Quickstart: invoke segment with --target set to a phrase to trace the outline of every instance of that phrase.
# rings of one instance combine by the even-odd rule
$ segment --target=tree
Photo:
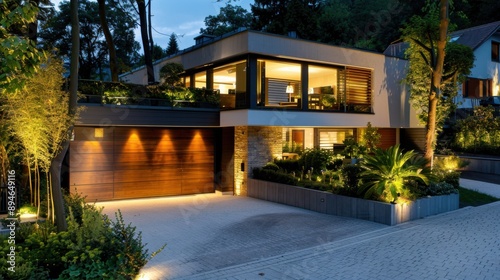
[[[155,80],[152,55],[152,50],[149,43],[150,39],[148,33],[148,28],[146,8],[145,0],[136,0],[140,22],[140,27],[142,43],[143,48],[144,52],[144,57],[147,71],[148,83],[150,84],[154,84]]]
[[[318,28],[318,17],[315,16],[320,13],[322,6],[317,1],[291,0],[287,8],[287,12],[284,19],[284,29],[285,33],[293,31],[296,32],[297,36],[304,39],[317,40],[318,36],[317,32]]]
[[[285,21],[286,9],[291,0],[255,0],[254,4],[251,4],[251,11],[253,15],[252,28],[256,30],[260,30],[271,33],[280,34],[286,34],[285,29]]]
[[[173,32],[170,36],[168,46],[165,53],[167,56],[175,54],[179,51],[178,43],[177,42],[176,36]]]
[[[86,79],[106,79],[104,69],[109,65],[108,54],[110,48],[109,43],[113,43],[116,53],[116,58],[117,72],[122,73],[128,71],[138,59],[138,50],[141,48],[135,40],[134,30],[137,25],[133,16],[132,7],[127,2],[123,3],[116,1],[107,1],[105,7],[105,16],[107,24],[111,33],[112,41],[106,40],[103,31],[101,19],[103,17],[99,15],[99,3],[87,0],[79,0],[79,7],[81,14],[79,18],[81,33],[80,32],[81,48],[79,51],[80,57],[80,77]],[[71,26],[69,1],[60,2],[59,11],[41,23],[41,27],[39,44],[41,48],[51,50],[56,49],[60,56],[71,56],[71,44],[67,43],[71,41],[70,26]]]
[[[30,39],[28,30],[29,24],[35,21],[38,13],[38,8],[29,1],[24,2],[20,4],[16,1],[0,1],[0,92],[0,96],[7,94],[14,94],[23,88],[25,79],[33,74],[37,71],[40,60],[45,56],[44,52],[37,49],[35,43]]]
[[[64,82],[62,76],[64,70],[62,62],[53,57],[44,60],[38,72],[27,79],[25,87],[16,95],[9,96],[4,107],[10,133],[22,144],[25,161],[29,171],[31,202],[41,210],[41,173],[45,174],[47,190],[48,219],[54,219],[54,215],[56,202],[57,190],[52,183],[55,179],[48,176],[53,160],[60,152],[61,145],[68,137],[68,130],[73,120],[74,114],[68,114],[68,95],[61,90]],[[60,220],[65,220],[64,210],[62,213],[58,212],[58,227],[62,225]],[[58,187],[60,192],[60,184]]]
[[[453,96],[449,95],[454,92],[450,88],[456,87],[459,75],[467,74],[474,60],[472,50],[456,46],[448,47],[450,57],[445,64],[445,59],[449,21],[448,17],[449,9],[447,0],[441,0],[438,7],[429,1],[427,7],[428,11],[424,17],[414,16],[404,31],[404,38],[411,45],[407,52],[409,59],[409,71],[406,80],[410,85],[411,97],[414,106],[420,109],[421,120],[425,120],[426,126],[426,135],[425,156],[432,166],[436,135],[440,123],[449,112],[449,106],[440,106],[438,111],[438,105],[449,105]]]
[[[115,47],[114,44],[111,32],[107,23],[106,12],[106,7],[105,0],[98,0],[99,19],[106,41],[109,53],[109,62],[111,74],[111,80],[114,82],[118,82],[118,67]]]
[[[164,80],[164,84],[169,85],[167,86],[174,87],[181,86],[183,85],[180,79],[180,75],[184,70],[182,64],[176,63],[166,63],[160,70],[160,77]]]
[[[219,36],[235,30],[241,27],[247,28],[251,26],[252,19],[252,15],[246,10],[240,6],[234,6],[228,3],[226,6],[221,8],[219,14],[215,16],[210,15],[204,19],[206,28],[201,28],[200,31],[201,34],[205,34]]]
[[[155,61],[160,59],[166,56],[166,51],[161,48],[160,46],[155,44],[153,48],[152,56],[152,60]],[[137,62],[135,65],[137,67],[144,66],[145,64],[145,57],[144,55],[140,55]]]

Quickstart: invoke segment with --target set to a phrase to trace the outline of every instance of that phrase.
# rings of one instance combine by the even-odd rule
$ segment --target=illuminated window
[[[267,60],[257,60],[257,101],[259,106],[280,107],[300,107],[301,101],[301,64],[295,63]]]
[[[246,76],[247,74],[246,61],[239,61],[233,63],[227,64],[213,69],[213,89],[218,91],[220,94],[220,104],[221,108],[229,109],[238,108],[246,108]]]
[[[207,83],[206,72],[204,71],[202,72],[196,73],[195,76],[194,87],[197,88],[205,88],[207,87]]]
[[[309,66],[308,71],[309,71],[308,90],[308,99],[309,109],[318,110],[336,110],[340,109],[340,102],[343,98],[345,91],[339,92],[340,87],[338,86],[344,81],[339,81],[339,69],[333,68],[314,66]]]
[[[344,146],[343,142],[346,138],[350,138],[354,137],[354,129],[319,129],[319,139],[317,139],[319,148],[323,149],[332,150],[336,152],[340,149],[343,150]]]

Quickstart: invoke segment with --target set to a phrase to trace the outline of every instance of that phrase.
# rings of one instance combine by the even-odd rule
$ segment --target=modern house
[[[465,82],[459,90],[456,102],[460,108],[473,108],[480,105],[480,100],[494,96],[500,96],[500,21],[456,31],[450,34],[450,41],[471,47],[475,56],[475,62],[470,74]],[[384,51],[385,55],[402,58],[404,58],[404,53],[408,44],[399,42],[391,45]]]
[[[283,146],[316,147],[335,150],[348,137],[358,137],[369,122],[382,134],[381,146],[388,147],[397,143],[407,143],[422,131],[409,103],[406,88],[400,83],[407,61],[383,54],[347,48],[248,30],[240,30],[217,38],[198,38],[196,45],[155,64],[155,74],[165,64],[171,62],[181,63],[185,70],[182,79],[187,87],[205,88],[217,93],[220,99],[220,108],[199,108],[185,107],[88,104],[75,128],[75,135],[70,147],[70,188],[86,195],[88,200],[108,200],[185,194],[208,193],[216,191],[245,195],[247,182],[253,167],[259,167],[275,158],[294,157],[294,153],[283,153]],[[124,75],[122,79],[130,83],[147,84],[145,68],[140,68]]]

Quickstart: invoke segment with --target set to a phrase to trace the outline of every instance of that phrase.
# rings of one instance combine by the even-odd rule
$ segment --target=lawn
[[[475,191],[460,187],[459,186],[460,202],[460,208],[466,207],[469,206],[478,206],[498,201],[500,200],[492,196]]]

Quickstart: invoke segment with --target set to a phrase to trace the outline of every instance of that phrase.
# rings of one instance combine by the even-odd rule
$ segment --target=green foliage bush
[[[311,189],[323,191],[331,191],[332,189],[332,187],[327,183],[309,180],[303,180],[298,182],[298,186],[299,186]]]
[[[427,189],[427,195],[435,196],[440,195],[446,195],[451,194],[458,193],[458,188],[455,188],[452,184],[445,182],[437,182],[439,183],[433,182],[432,181]]]
[[[289,173],[294,172],[298,173],[299,172],[301,171],[298,159],[275,159],[274,162],[279,168]]]
[[[133,279],[147,262],[149,255],[142,241],[141,234],[136,232],[135,226],[125,223],[120,212],[116,213],[114,222],[102,214],[102,210],[97,208],[93,205],[85,204],[82,196],[66,196],[67,209],[69,213],[67,231],[56,233],[53,225],[49,222],[39,223],[35,225],[20,225],[18,234],[21,237],[16,244],[16,249],[18,253],[16,257],[16,273],[10,273],[3,265],[0,269],[0,278],[11,279],[49,279]],[[0,260],[6,262],[7,247],[2,246]]]
[[[260,168],[254,168],[253,171],[253,178],[257,179],[262,180],[279,183],[291,185],[296,185],[298,181],[299,180],[295,177],[289,174],[283,173],[275,170]]]
[[[311,170],[315,174],[320,174],[321,170],[326,170],[328,165],[332,160],[334,155],[331,151],[323,149],[305,149],[298,161],[299,165],[303,167],[306,170]]]
[[[437,170],[433,170],[433,174],[434,176],[433,181],[438,182],[443,182],[447,183],[451,185],[457,190],[460,186],[460,174],[462,174],[458,171],[453,171]]]
[[[422,157],[412,151],[406,152],[401,151],[398,144],[386,150],[377,149],[373,155],[368,155],[364,160],[361,165],[364,170],[361,175],[363,182],[359,190],[359,194],[364,194],[364,198],[373,198],[388,202],[395,202],[400,198],[413,199],[413,195],[408,187],[408,181],[416,181],[425,184],[429,183],[428,174],[431,174],[426,166],[427,161]]]
[[[360,175],[363,170],[362,169],[359,165],[348,164],[342,166],[341,171],[342,180],[344,183],[344,187],[345,189],[343,193],[346,195],[356,196],[360,182],[361,178]]]
[[[261,168],[263,168],[263,169],[267,170],[276,171],[276,173],[280,169],[278,165],[273,162],[269,162]]]
[[[456,150],[465,152],[486,154],[493,155],[500,155],[500,117],[494,117],[494,109],[491,105],[487,107],[479,106],[474,109],[474,114],[465,119],[457,121],[457,124],[453,148]]]

